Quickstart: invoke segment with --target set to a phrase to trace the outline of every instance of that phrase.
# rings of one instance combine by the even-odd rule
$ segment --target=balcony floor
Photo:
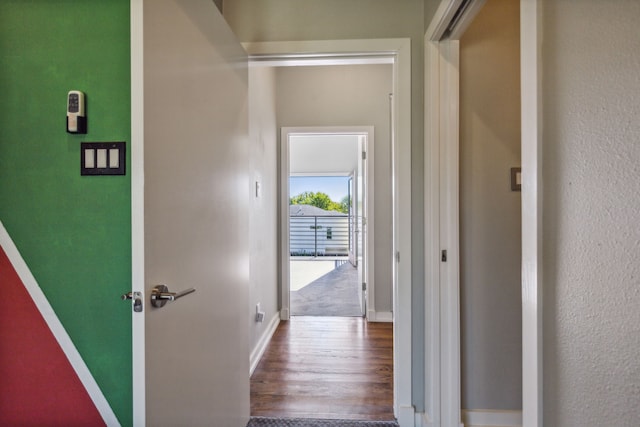
[[[348,261],[333,269],[334,262],[318,261],[326,265],[316,267],[316,272],[323,268],[331,268],[326,274],[321,275],[307,285],[300,287],[296,290],[292,287],[290,303],[291,316],[362,316],[358,288],[358,271]],[[309,268],[313,267],[309,262],[305,262]],[[311,276],[311,272],[307,271],[307,275]],[[292,260],[292,267],[295,262]]]

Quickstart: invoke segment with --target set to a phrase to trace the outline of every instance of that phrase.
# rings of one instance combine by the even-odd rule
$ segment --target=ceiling
[[[289,141],[290,175],[345,176],[350,174],[357,168],[358,154],[358,135],[312,134],[289,135]]]

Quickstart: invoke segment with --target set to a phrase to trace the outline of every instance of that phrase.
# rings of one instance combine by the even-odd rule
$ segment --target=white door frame
[[[356,207],[353,233],[356,239],[351,238],[355,248],[355,259],[358,275],[358,290],[359,302],[363,315],[369,320],[369,312],[376,314],[369,302],[369,297],[375,290],[374,264],[370,262],[375,247],[374,216],[370,216],[375,210],[373,198],[375,194],[374,184],[375,180],[375,162],[374,153],[375,143],[369,141],[369,135],[358,135],[358,142],[357,153],[358,157],[356,171],[354,171],[356,196],[350,203]],[[373,126],[370,133],[373,139]],[[372,297],[371,301],[376,300]]]
[[[448,28],[463,0],[442,0],[425,34],[425,266],[426,273],[425,294],[425,414],[416,424],[445,427],[461,425],[459,263],[459,39],[486,0],[470,0],[466,12],[451,32]],[[521,103],[522,125],[522,250],[523,358],[523,427],[542,427],[542,306],[541,235],[542,201],[540,123],[540,11],[539,0],[521,0]],[[447,263],[441,262],[442,250],[447,250]]]
[[[542,228],[543,185],[542,178],[542,149],[541,56],[542,34],[540,13],[542,6],[540,0],[520,0],[521,93],[522,175],[522,260],[523,380],[523,427],[543,427],[543,313]]]
[[[143,16],[143,0],[130,0],[131,84],[131,191],[132,253],[132,292],[140,292],[146,310],[147,301],[145,294],[144,246],[144,54],[143,41],[144,37]],[[145,348],[145,312],[136,313],[132,311],[132,350],[133,426],[146,426]]]
[[[459,426],[461,422],[460,372],[459,244],[458,173],[458,70],[457,66],[459,47],[458,41],[438,42],[434,43],[425,39],[425,115],[425,282],[425,425],[442,426]],[[447,262],[441,262],[446,249]]]
[[[445,35],[461,3],[461,0],[442,0],[425,35],[425,244],[425,413],[421,424],[433,426],[462,426],[460,355],[459,215],[459,38],[483,5],[485,0],[471,0],[468,8],[452,32]]]
[[[415,411],[412,402],[411,282],[411,69],[411,53],[410,38],[395,39],[332,40],[322,41],[280,42],[253,42],[244,44],[251,61],[267,61],[275,64],[279,61],[303,63],[307,61],[325,61],[329,64],[334,64],[338,61],[348,61],[344,63],[370,63],[377,58],[386,62],[390,57],[393,61],[393,95],[392,109],[396,118],[392,133],[393,171],[393,245],[395,260],[390,260],[394,265],[393,317],[394,323],[394,412],[403,427],[413,424]]]
[[[280,320],[288,320],[290,316],[290,236],[288,231],[290,226],[289,205],[290,149],[289,135],[366,135],[367,141],[367,159],[369,168],[365,187],[366,195],[365,211],[363,215],[367,221],[367,230],[372,230],[375,222],[373,206],[374,196],[374,176],[373,172],[374,152],[374,128],[370,126],[334,126],[330,127],[285,127],[281,128],[280,145],[281,156],[280,171],[280,199],[279,203],[280,209],[280,269],[281,273],[280,284],[280,293],[281,299]],[[366,304],[367,309],[373,306],[375,291],[373,265],[369,258],[363,262],[367,271],[363,274],[368,278]],[[369,232],[364,253],[368,258],[374,253],[374,234]],[[374,320],[375,312],[369,313],[364,313],[368,320]]]

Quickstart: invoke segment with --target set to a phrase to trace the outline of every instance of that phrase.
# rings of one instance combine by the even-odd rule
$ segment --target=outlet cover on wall
[[[256,313],[255,318],[256,322],[263,322],[264,320],[265,313],[262,311],[261,310],[261,303],[257,303],[256,306]]]

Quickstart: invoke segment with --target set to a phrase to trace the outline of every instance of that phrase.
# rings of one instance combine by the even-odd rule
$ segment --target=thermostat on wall
[[[67,132],[75,134],[86,134],[87,132],[85,109],[85,97],[83,92],[76,90],[72,90],[68,92],[67,101]]]

